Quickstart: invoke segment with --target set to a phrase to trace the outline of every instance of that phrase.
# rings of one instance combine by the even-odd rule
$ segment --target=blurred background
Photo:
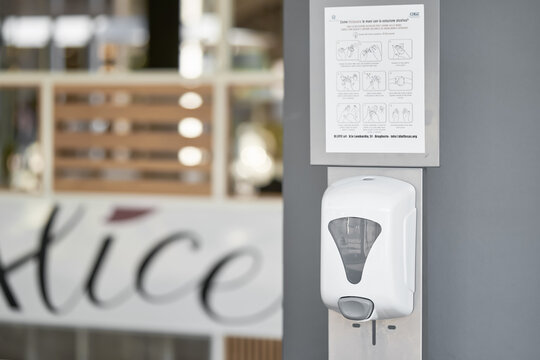
[[[0,359],[187,359],[281,359],[281,261],[282,105],[283,95],[282,0],[0,0],[0,269]],[[161,294],[185,284],[166,301],[156,301],[144,291],[143,276],[152,262],[148,288]],[[127,287],[126,296],[109,307],[96,300],[99,295],[110,299],[120,287]],[[48,250],[47,264],[39,263],[36,254],[46,240],[58,238]],[[57,312],[51,304],[73,301]],[[193,249],[181,244],[186,239],[192,242]],[[74,288],[77,296],[68,297]]]

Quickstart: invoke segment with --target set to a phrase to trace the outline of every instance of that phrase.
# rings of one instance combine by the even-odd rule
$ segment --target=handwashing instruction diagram
[[[382,46],[380,42],[359,42],[360,54],[360,61],[373,61],[378,62],[382,60]]]
[[[366,72],[363,72],[363,91],[381,91],[386,89],[386,72],[382,71],[370,71]]]
[[[354,41],[338,41],[337,44],[337,60],[357,60],[358,58],[358,49],[359,45],[358,42]]]
[[[412,123],[412,104],[408,104],[389,104],[389,121],[393,123]]]
[[[395,60],[405,59],[406,60],[412,59],[412,40],[408,39],[404,40],[389,40],[389,58]]]
[[[395,90],[393,91],[404,90],[412,90],[413,86],[413,75],[412,71],[390,71],[389,74],[389,90]]]
[[[363,118],[364,122],[369,123],[382,123],[386,122],[386,104],[364,104],[363,107]]]
[[[326,152],[337,153],[425,153],[424,36],[424,5],[414,5],[328,7],[325,10],[325,92],[326,124]]]
[[[337,91],[356,91],[360,90],[360,72],[337,72]]]
[[[338,118],[337,118],[339,123],[358,123],[360,120],[359,105],[357,104],[339,104],[338,107]]]

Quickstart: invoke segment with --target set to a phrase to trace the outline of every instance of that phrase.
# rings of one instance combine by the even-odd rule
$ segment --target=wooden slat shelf
[[[57,157],[55,160],[55,169],[90,169],[94,170],[105,169],[130,169],[144,171],[180,171],[187,170],[200,171],[208,174],[211,170],[211,164],[205,164],[197,166],[186,166],[175,160],[168,161],[158,160],[135,160],[125,161],[103,160],[93,160],[86,158],[69,158]]]
[[[153,134],[139,134],[125,135],[103,134],[75,133],[60,133],[56,135],[54,145],[56,149],[85,149],[93,147],[101,147],[110,149],[124,147],[139,150],[168,150],[177,151],[186,146],[192,146],[206,148],[210,148],[211,144],[211,136],[203,134],[199,137],[191,139],[182,137],[178,134],[163,134],[159,135]]]
[[[140,95],[177,95],[179,96],[187,92],[195,92],[201,95],[208,95],[212,93],[212,88],[209,86],[199,86],[189,87],[169,86],[165,85],[159,86],[152,85],[138,86],[114,85],[55,85],[55,94],[74,94],[81,95],[99,92],[105,94],[114,94],[119,92],[123,92]]]
[[[155,124],[164,125],[178,125],[178,124],[182,118],[158,119],[146,119],[142,118],[138,119],[129,119],[125,118],[116,118],[104,119],[112,122],[121,121],[127,121],[131,124],[150,125],[157,125]],[[93,120],[89,118],[79,118],[75,119],[63,118],[56,118],[56,124],[66,124],[72,121],[82,121],[89,122]],[[208,128],[211,122],[211,118],[206,118],[200,117],[195,114],[186,114],[185,118],[192,116],[200,119],[203,124]]]
[[[191,167],[177,161],[177,152],[185,146],[193,146],[201,149],[205,157],[211,155],[213,110],[212,103],[213,87],[207,85],[203,86],[154,85],[122,84],[109,84],[73,85],[56,85],[54,109],[55,130],[54,145],[55,152],[54,165],[55,172],[54,187],[56,191],[76,191],[163,194],[210,195],[212,170],[211,156],[204,164]],[[196,138],[185,138],[178,133],[177,124],[185,117],[195,117],[205,124],[203,134]],[[113,132],[94,133],[89,131],[89,123],[97,118],[111,121],[115,130],[117,121],[125,121],[136,126],[127,126],[123,135]],[[178,104],[178,98],[183,94],[190,91],[197,93],[203,98],[203,105],[196,109],[185,109]],[[114,150],[125,149],[128,156],[120,161],[113,158],[105,150]],[[134,178],[112,179],[108,175],[115,171],[128,171]],[[94,159],[90,157],[90,149],[101,149],[103,159]],[[94,94],[100,94],[101,103],[89,104]],[[154,154],[171,157],[152,160],[145,157]],[[195,171],[200,173],[183,177],[187,171]],[[116,104],[115,100],[123,100],[126,104]],[[130,158],[128,154],[135,154],[135,158]],[[191,178],[195,183],[184,181]]]
[[[55,116],[56,120],[77,119],[81,120],[84,119],[101,118],[114,120],[121,118],[125,119],[144,120],[151,122],[167,120],[173,120],[177,122],[183,118],[188,117],[195,117],[199,119],[203,122],[211,122],[211,106],[205,104],[199,108],[191,110],[185,109],[177,105],[168,105],[164,106],[158,105],[131,105],[125,106],[103,105],[96,106],[79,104],[69,105],[60,104],[55,106]]]
[[[279,340],[236,337],[227,337],[225,341],[225,360],[282,360],[282,342]]]
[[[113,180],[91,179],[63,179],[55,178],[55,189],[61,191],[105,192],[132,193],[176,194],[193,195],[210,195],[210,183],[196,183],[192,184],[179,181],[151,180],[117,181]]]

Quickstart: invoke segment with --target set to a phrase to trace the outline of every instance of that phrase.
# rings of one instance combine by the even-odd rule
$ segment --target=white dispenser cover
[[[415,190],[411,184],[396,179],[379,176],[359,176],[341,180],[333,184],[325,191],[322,202],[321,241],[321,293],[323,301],[327,307],[340,313],[348,319],[359,321],[393,318],[409,315],[413,309],[413,298],[415,287],[415,261],[416,227]]]

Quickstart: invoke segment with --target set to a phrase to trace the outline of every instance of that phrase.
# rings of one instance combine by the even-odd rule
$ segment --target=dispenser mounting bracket
[[[345,319],[342,315],[334,311],[329,311],[329,360],[379,360],[390,359],[413,360],[422,360],[422,349],[423,289],[422,275],[423,263],[422,221],[423,213],[422,197],[423,179],[423,169],[407,168],[392,168],[328,167],[328,185],[345,178],[356,176],[376,175],[390,177],[404,181],[414,186],[416,191],[416,207],[417,211],[416,236],[416,266],[415,271],[416,287],[414,295],[414,309],[412,314],[406,317],[394,319],[373,321],[359,324],[354,321]]]

